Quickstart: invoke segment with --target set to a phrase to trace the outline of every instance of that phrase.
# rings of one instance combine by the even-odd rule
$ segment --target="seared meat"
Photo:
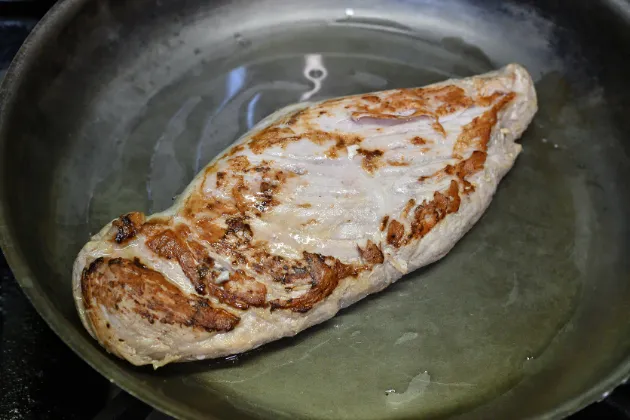
[[[73,275],[75,301],[84,326],[107,350],[136,365],[151,364],[158,366],[171,362],[219,357],[245,351],[279,338],[292,335],[334,316],[338,310],[382,289],[409,272],[442,258],[480,217],[489,204],[503,175],[511,168],[522,147],[514,141],[521,136],[537,110],[536,94],[528,71],[517,65],[510,65],[498,71],[462,80],[451,80],[421,88],[394,90],[289,106],[268,117],[203,169],[169,210],[150,216],[135,211],[113,220],[87,243],[76,259]]]

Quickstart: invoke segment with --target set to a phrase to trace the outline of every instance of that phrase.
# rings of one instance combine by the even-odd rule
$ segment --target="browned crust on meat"
[[[154,253],[161,257],[169,260],[174,259],[178,262],[184,273],[189,279],[199,294],[205,294],[205,287],[204,283],[198,274],[199,271],[197,262],[193,254],[189,248],[177,234],[173,230],[167,229],[147,238],[146,244]]]
[[[400,247],[403,243],[403,239],[405,231],[404,225],[396,220],[392,220],[389,224],[387,235],[387,243],[392,246],[396,248]]]
[[[362,167],[367,173],[373,174],[382,164],[381,159],[384,153],[383,151],[377,149],[375,150],[368,150],[359,148],[356,153],[363,155]]]
[[[113,227],[116,229],[113,239],[116,243],[121,244],[125,243],[136,236],[145,221],[145,215],[140,212],[132,212],[121,216],[112,222]]]
[[[248,170],[250,166],[250,164],[249,160],[246,156],[242,155],[240,155],[232,158],[227,161],[231,170],[235,172],[244,172]]]
[[[144,266],[139,260],[99,258],[90,263],[82,272],[81,285],[85,304],[86,314],[91,320],[99,339],[107,341],[108,332],[100,330],[102,319],[95,313],[105,307],[110,314],[126,315],[134,313],[142,317],[150,324],[161,323],[210,332],[226,332],[231,330],[239,323],[239,317],[221,308],[213,307],[210,301],[202,297],[185,294],[161,274]]]
[[[470,183],[465,179],[469,176],[483,169],[487,153],[478,150],[473,152],[469,158],[460,161],[456,164],[452,165],[448,165],[432,174],[418,177],[418,181],[423,182],[430,179],[434,179],[439,180],[448,175],[455,175],[459,181],[465,184]]]
[[[373,103],[378,103],[381,101],[379,97],[375,95],[365,95],[361,97],[362,100]]]
[[[423,237],[431,231],[437,223],[446,217],[446,215],[457,212],[459,208],[461,200],[459,196],[459,185],[457,181],[452,180],[448,189],[445,193],[441,192],[435,192],[433,200],[429,202],[425,201],[415,209],[413,220],[411,224],[411,228],[410,239],[415,238],[415,239]]]
[[[382,264],[384,260],[384,257],[381,250],[379,246],[375,245],[371,240],[368,240],[365,248],[357,247],[360,255],[363,261],[368,264],[373,265],[378,264]]]
[[[510,93],[499,96],[501,98],[491,109],[480,116],[475,118],[468,124],[464,126],[459,136],[453,149],[453,156],[461,159],[463,152],[473,146],[478,150],[485,152],[487,149],[487,143],[490,137],[492,128],[496,123],[499,111],[516,96],[512,91]]]
[[[188,218],[198,216],[203,214],[206,217],[213,219],[226,215],[235,214],[239,212],[233,202],[213,197],[207,197],[203,195],[201,190],[193,191],[187,199],[185,204],[181,212],[183,216]]]
[[[264,129],[252,136],[248,144],[249,148],[256,154],[261,154],[265,149],[277,146],[285,148],[288,143],[300,140],[300,138],[290,127],[277,127],[273,125]]]
[[[312,286],[310,290],[297,298],[281,300],[275,300],[270,302],[272,310],[279,309],[289,309],[295,312],[301,313],[309,311],[315,304],[329,296],[335,289],[341,280],[347,277],[357,275],[358,271],[351,266],[343,264],[335,258],[331,257],[325,257],[319,254],[304,252],[304,258],[307,264],[308,269],[308,273],[312,281]]]
[[[472,98],[468,97],[463,89],[457,86],[449,85],[442,89],[439,99],[442,103],[437,109],[435,113],[439,116],[449,115],[459,110],[468,108],[474,104]]]
[[[455,175],[459,180],[463,181],[469,176],[483,169],[487,155],[485,152],[479,151],[474,151],[469,158],[461,161],[455,165],[450,165],[446,166],[444,170],[447,174],[451,175]]]

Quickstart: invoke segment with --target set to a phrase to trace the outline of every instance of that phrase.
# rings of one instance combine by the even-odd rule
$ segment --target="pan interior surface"
[[[630,49],[629,39],[614,32],[626,25],[615,8],[576,0],[565,15],[541,2],[385,1],[325,1],[189,2],[139,0],[128,2],[70,0],[43,23],[26,51],[35,54],[13,69],[16,93],[6,102],[2,141],[5,248],[27,294],[57,332],[94,366],[125,388],[163,410],[181,417],[347,418],[366,419],[422,417],[441,418],[505,418],[560,415],[584,405],[619,380],[630,353],[629,187],[628,120],[621,117],[628,108],[630,70],[607,42]],[[482,219],[442,261],[410,274],[385,291],[353,305],[328,322],[293,337],[229,359],[168,366],[157,371],[133,368],[106,355],[82,328],[72,302],[70,276],[73,258],[92,233],[122,213],[136,210],[150,213],[165,209],[206,163],[270,112],[297,101],[426,84],[486,72],[510,62],[525,64],[536,81],[540,111],[521,140],[524,150]],[[594,33],[597,19],[605,19],[606,29]]]

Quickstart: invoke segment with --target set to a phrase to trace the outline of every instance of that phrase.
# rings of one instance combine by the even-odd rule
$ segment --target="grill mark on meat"
[[[225,172],[217,172],[216,175],[216,185],[217,189],[218,189],[222,188],[225,184],[225,179],[227,175]]]
[[[462,109],[467,108],[473,104],[472,99],[466,95],[465,91],[460,87],[452,85],[445,86],[398,90],[384,92],[378,97],[378,101],[371,100],[360,102],[354,103],[352,117],[356,119],[362,118],[391,119],[408,119],[420,117],[427,117],[436,119],[441,116],[448,115]],[[326,106],[329,102],[325,102],[320,106]]]
[[[166,230],[148,238],[146,245],[155,253],[159,256],[170,260],[175,259],[182,269],[184,273],[189,279],[193,285],[197,293],[201,294],[205,294],[205,285],[198,277],[198,265],[193,254],[188,247],[174,231],[170,230]]]
[[[288,119],[287,120],[286,124],[290,126],[292,125],[296,125],[301,115],[304,115],[308,113],[308,107],[304,109],[300,110],[290,115]]]
[[[210,219],[214,219],[226,215],[238,214],[238,210],[234,204],[234,203],[214,197],[205,197],[201,189],[196,191],[193,191],[186,201],[181,213],[186,218],[194,218],[202,215]]]
[[[238,270],[232,274],[227,282],[223,286],[227,292],[232,294],[252,306],[262,307],[266,305],[266,296],[267,290],[265,285],[248,276],[242,271],[242,270]]]
[[[419,146],[427,144],[428,140],[425,139],[419,136],[415,136],[409,141],[413,144]]]
[[[473,100],[466,95],[465,91],[461,87],[453,86],[449,86],[442,91],[440,95],[435,97],[441,102],[441,104],[436,111],[437,116],[442,116],[449,115],[459,110],[468,108],[473,105]]]
[[[432,201],[425,201],[414,210],[414,219],[411,224],[411,231],[408,240],[415,238],[415,239],[423,237],[433,229],[438,222],[445,218],[447,214],[456,213],[459,209],[461,200],[459,196],[459,185],[457,181],[452,180],[446,193],[438,192],[434,192],[434,197]]]
[[[357,145],[363,141],[363,137],[357,135],[317,129],[311,122],[312,119],[328,113],[327,107],[322,103],[319,107],[307,108],[295,112],[288,117],[281,120],[263,129],[252,136],[247,143],[251,151],[255,154],[261,154],[267,149],[274,147],[279,147],[284,148],[291,143],[306,140],[318,145],[324,145],[328,143],[333,143],[325,152],[326,156],[333,159],[338,158],[341,154],[345,153],[348,146]]]
[[[469,158],[461,161],[455,165],[449,165],[445,167],[444,172],[450,175],[455,175],[459,179],[463,181],[469,176],[483,169],[487,155],[485,152],[479,151],[474,151]]]
[[[206,241],[210,243],[215,243],[220,241],[225,235],[227,230],[219,226],[210,219],[204,218],[198,219],[195,223],[198,228],[197,230],[201,239]]]
[[[436,121],[432,124],[432,128],[444,137],[446,137],[447,134],[446,131],[441,123],[436,119]]]
[[[225,220],[228,227],[223,238],[224,241],[228,241],[235,245],[240,246],[244,246],[248,245],[251,241],[253,237],[253,232],[249,224],[245,223],[244,218],[242,217],[232,217]]]
[[[416,202],[415,199],[410,199],[405,206],[401,214],[402,218],[406,219],[409,212],[412,209]]]
[[[496,100],[506,95],[504,92],[498,91],[490,95],[486,96],[481,96],[477,98],[475,102],[478,106],[485,107],[489,106],[495,103]]]
[[[404,159],[396,160],[389,159],[391,160],[387,160],[387,163],[392,166],[398,167],[409,166],[410,164],[410,162]]]
[[[287,259],[281,256],[271,254],[264,248],[255,249],[252,257],[254,270],[260,274],[268,274],[274,282],[278,282],[284,285],[304,284],[310,283],[306,262],[303,259],[299,260],[293,260]]]
[[[252,137],[248,144],[249,148],[256,154],[261,154],[265,149],[277,146],[285,148],[287,144],[301,140],[292,129],[287,127],[281,127],[271,126],[262,130],[253,136]]]
[[[331,158],[337,158],[342,151],[345,151],[348,146],[359,144],[363,141],[363,137],[359,136],[333,132],[329,132],[310,128],[307,123],[297,118],[293,124],[293,128],[289,127],[280,127],[273,125],[262,130],[250,138],[248,145],[251,151],[256,154],[262,154],[267,148],[278,147],[285,148],[288,144],[304,140],[310,141],[318,145],[323,145],[330,142],[335,143],[324,153]],[[302,124],[301,127],[307,129],[302,131],[297,128],[298,122]],[[301,113],[303,120],[306,113]]]
[[[107,259],[101,257],[93,261],[82,273],[81,281],[86,313],[97,330],[103,323],[103,318],[96,314],[103,306],[113,316],[128,316],[133,312],[152,324],[157,322],[211,332],[226,332],[232,330],[238,323],[241,318],[223,309],[213,307],[210,301],[202,297],[184,294],[181,290],[168,281],[162,274],[146,267],[137,260],[132,261],[124,258]],[[98,334],[100,338],[109,336]]]
[[[116,231],[113,239],[116,243],[121,244],[125,243],[136,236],[145,220],[145,215],[140,212],[132,212],[121,216],[112,222],[112,224]]]

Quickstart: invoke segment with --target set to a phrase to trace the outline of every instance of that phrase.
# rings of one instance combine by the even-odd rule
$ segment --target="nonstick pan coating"
[[[59,3],[41,22],[18,55],[0,90],[0,136],[2,175],[0,182],[2,247],[23,289],[52,328],[86,361],[128,391],[160,409],[182,418],[420,418],[560,418],[602,397],[630,373],[630,183],[630,56],[630,12],[625,1],[463,1],[397,0],[335,1],[67,0]],[[536,80],[540,110],[521,141],[525,149],[482,219],[443,261],[413,273],[384,292],[360,302],[319,327],[228,360],[173,365],[157,370],[134,368],[107,355],[82,329],[71,296],[70,275],[73,258],[91,234],[119,214],[134,210],[152,212],[166,208],[203,165],[261,118],[278,108],[307,97],[314,99],[399,87],[419,86],[454,76],[466,76],[490,70],[510,62],[525,64]]]

